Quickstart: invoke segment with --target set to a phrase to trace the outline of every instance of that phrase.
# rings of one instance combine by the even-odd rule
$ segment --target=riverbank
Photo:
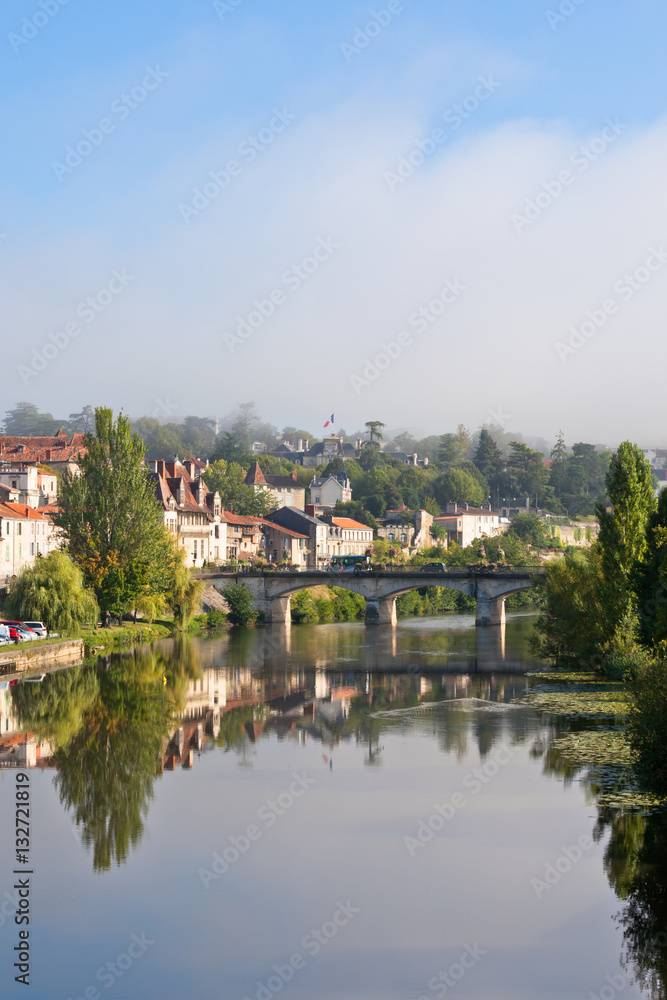
[[[5,649],[0,650],[0,675],[20,673],[34,670],[42,666],[68,666],[81,662],[85,653],[84,639],[48,639],[43,641],[36,640],[30,643],[17,644]]]

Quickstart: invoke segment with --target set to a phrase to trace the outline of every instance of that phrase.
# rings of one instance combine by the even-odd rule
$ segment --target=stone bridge
[[[476,599],[476,626],[503,625],[505,621],[505,599],[509,594],[533,587],[543,575],[538,571],[527,569],[482,570],[453,570],[445,572],[373,571],[350,574],[338,572],[277,572],[230,574],[202,574],[200,578],[222,589],[229,583],[244,583],[252,593],[256,609],[264,613],[266,622],[284,625],[290,621],[290,606],[292,594],[311,587],[326,585],[342,588],[363,596],[366,602],[366,625],[384,624],[395,625],[397,620],[396,598],[406,592],[431,586],[447,587]]]

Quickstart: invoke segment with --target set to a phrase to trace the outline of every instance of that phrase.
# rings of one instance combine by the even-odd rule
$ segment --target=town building
[[[317,442],[303,454],[302,465],[307,468],[326,465],[335,458],[339,458],[343,460],[353,460],[357,458],[357,451],[351,443],[347,442],[341,437],[332,436],[324,438],[321,442]]]
[[[268,515],[264,522],[274,524],[289,529],[299,535],[305,535],[308,539],[308,556],[305,568],[309,570],[318,570],[325,569],[329,559],[328,550],[328,535],[330,526],[320,519],[300,509],[292,507],[282,507]]]
[[[331,474],[327,477],[313,477],[310,486],[310,503],[315,507],[332,510],[338,502],[345,503],[352,500],[352,491],[347,474],[344,470],[339,470],[335,475]]]
[[[265,541],[265,556],[268,562],[275,564],[286,562],[300,570],[307,570],[309,562],[309,534],[293,530],[284,526],[265,520],[262,528]]]
[[[11,503],[0,503],[0,581],[6,585],[22,570],[34,566],[37,557],[46,556],[58,547],[57,533],[49,515],[26,505]]]
[[[277,509],[284,506],[295,507],[303,510],[305,506],[305,488],[298,482],[296,470],[288,476],[264,475],[258,462],[253,462],[245,478],[245,484],[252,487],[256,493],[265,493],[270,497],[271,507]]]
[[[362,556],[372,549],[373,537],[373,529],[368,526],[349,518],[323,515],[321,519],[327,526],[326,549],[328,561],[335,556],[356,555]]]
[[[492,511],[491,506],[478,508],[466,504],[447,503],[444,512],[434,519],[434,525],[446,529],[448,544],[455,543],[460,547],[466,548],[476,539],[495,536],[504,533],[510,526],[510,519],[502,518],[498,511]]]
[[[13,502],[25,504],[33,508],[39,508],[56,502],[57,496],[58,478],[54,471],[48,471],[35,465],[25,465],[12,463],[0,462],[0,486],[11,491]],[[0,496],[5,500],[4,489],[1,489]]]
[[[0,462],[25,465],[45,465],[59,473],[75,473],[79,471],[79,458],[86,453],[85,443],[85,435],[78,433],[71,436],[61,429],[53,436],[0,436]]]
[[[225,526],[226,548],[226,557],[227,561],[252,563],[255,559],[259,557],[263,549],[264,537],[262,528],[264,523],[263,519],[257,517],[238,515],[226,510],[221,510],[221,519]]]
[[[410,555],[436,544],[436,540],[430,532],[435,518],[426,510],[412,510],[403,505],[400,509],[387,511],[384,518],[378,520],[378,537],[407,549]]]
[[[411,467],[426,467],[429,463],[428,457],[420,459],[417,453],[410,454],[400,451],[392,451],[394,452],[385,451],[384,453],[386,457],[402,462],[405,465]]]
[[[192,461],[180,462],[176,459],[172,462],[158,460],[149,462],[150,475],[155,485],[156,495],[164,511],[164,523],[168,530],[174,533],[185,550],[188,566],[200,567],[206,562],[219,562],[224,560],[227,547],[227,537],[226,520],[222,517],[220,495],[209,491],[201,475],[203,463]]]

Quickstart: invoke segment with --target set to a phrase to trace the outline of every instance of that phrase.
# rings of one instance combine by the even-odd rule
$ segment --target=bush
[[[210,629],[224,628],[227,621],[227,616],[222,610],[215,609],[207,613],[207,627]]]
[[[224,592],[224,596],[229,608],[228,620],[235,626],[245,626],[253,624],[257,621],[258,613],[254,608],[252,596],[248,588],[245,584],[232,584],[227,587]]]
[[[664,750],[667,745],[667,661],[650,658],[637,667],[635,679],[631,686],[632,704],[628,721],[628,730],[631,743],[636,755],[636,769],[643,783],[659,794],[667,795],[667,755]]]

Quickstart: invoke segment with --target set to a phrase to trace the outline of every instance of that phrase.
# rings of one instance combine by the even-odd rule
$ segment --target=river
[[[510,615],[506,629],[475,629],[471,615],[402,620],[395,630],[343,624],[238,631],[217,637],[166,642],[103,658],[93,667],[73,667],[4,693],[2,759],[21,752],[33,766],[0,768],[0,978],[2,998],[27,995],[37,1000],[268,1000],[275,995],[296,1000],[416,1000],[448,996],[480,1000],[665,997],[667,928],[666,828],[661,814],[621,813],[597,807],[590,783],[561,767],[552,739],[578,724],[550,718],[520,703],[531,682],[526,672],[540,668],[526,646],[532,615]],[[14,825],[16,778],[19,771],[30,775],[30,992],[14,982],[16,924]]]

